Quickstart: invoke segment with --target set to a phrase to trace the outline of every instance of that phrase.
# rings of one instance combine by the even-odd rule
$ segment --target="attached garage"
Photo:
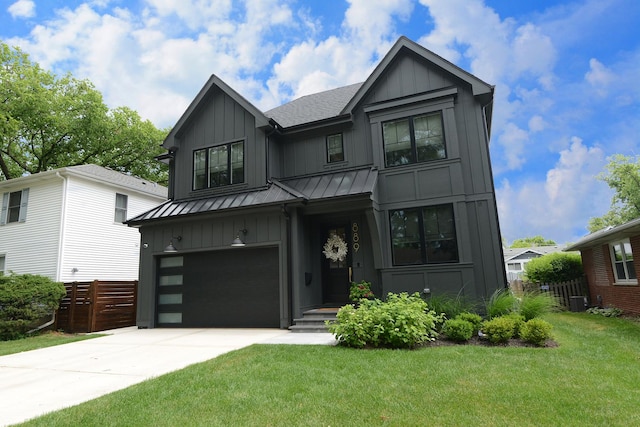
[[[279,251],[277,247],[264,247],[262,248],[237,248],[225,250],[191,253],[158,258],[156,326],[161,327],[265,327],[280,328],[280,272]]]

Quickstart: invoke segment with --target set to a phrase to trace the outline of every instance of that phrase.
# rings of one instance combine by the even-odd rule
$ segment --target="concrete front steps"
[[[294,324],[288,328],[295,333],[327,333],[328,330],[325,324],[325,320],[335,321],[339,307],[328,307],[326,308],[318,308],[305,311],[302,318],[294,319]]]

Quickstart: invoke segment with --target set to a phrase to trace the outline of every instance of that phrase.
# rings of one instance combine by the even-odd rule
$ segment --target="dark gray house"
[[[322,306],[340,306],[348,301],[349,281],[369,280],[378,296],[401,291],[459,295],[481,300],[506,283],[488,146],[492,109],[493,87],[406,38],[401,37],[365,82],[307,96],[263,113],[217,77],[212,75],[165,140],[166,155],[161,158],[170,164],[169,201],[129,221],[129,225],[139,228],[142,236],[137,320],[139,327],[287,327],[306,310]]]

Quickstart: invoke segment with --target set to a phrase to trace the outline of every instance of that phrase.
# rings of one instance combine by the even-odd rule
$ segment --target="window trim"
[[[217,189],[231,185],[245,184],[246,180],[246,141],[243,139],[239,139],[228,142],[209,146],[193,150],[192,159],[192,191],[198,191],[210,189]],[[226,164],[226,168],[228,183],[213,186],[211,185],[210,156],[211,150],[221,147],[225,147],[227,155]],[[234,183],[233,176],[233,163],[232,155],[233,151],[232,147],[237,144],[242,144],[242,180]],[[204,165],[205,183],[203,187],[199,188],[196,187],[196,157],[199,153],[204,153]]]
[[[447,140],[445,128],[444,109],[436,109],[430,111],[415,113],[410,115],[388,119],[380,122],[384,167],[387,168],[392,168],[447,160],[449,155],[447,147]],[[444,150],[444,156],[440,158],[425,160],[418,160],[418,149],[415,126],[415,119],[421,117],[434,116],[438,114],[442,133],[441,137]],[[388,165],[387,145],[385,139],[385,125],[392,122],[399,122],[405,120],[408,122],[411,154],[411,161],[405,164]]]
[[[343,162],[347,159],[345,158],[344,143],[344,134],[342,132],[338,133],[330,134],[325,137],[326,155],[326,160],[327,164],[333,164]],[[343,157],[339,160],[331,160],[330,153],[330,149],[329,142],[330,138],[340,136],[340,152]]]
[[[443,203],[443,204],[391,209],[388,211],[390,244],[392,264],[395,267],[415,265],[434,265],[453,264],[460,263],[460,248],[458,235],[458,231],[456,225],[456,209],[454,203]],[[452,216],[453,226],[453,241],[455,241],[455,251],[456,255],[455,259],[444,261],[429,261],[427,243],[433,240],[427,240],[424,223],[425,222],[424,209],[439,208],[441,207],[450,207]],[[420,249],[420,262],[406,263],[400,263],[396,262],[396,257],[394,247],[392,216],[396,211],[414,212],[418,212],[418,233]]]
[[[628,238],[624,238],[609,243],[609,251],[614,280],[614,285],[638,285],[637,273],[635,270],[635,263],[634,266],[634,273],[636,278],[629,279],[629,274],[627,264],[630,261],[633,265],[635,256],[634,256],[630,241]],[[623,259],[621,262],[616,261],[614,246],[616,245],[620,245],[622,251]],[[616,263],[621,263],[623,267],[626,278],[619,278]],[[625,244],[628,244],[631,248],[631,260],[628,260],[626,256]]]
[[[0,207],[0,225],[6,225],[12,223],[24,223],[27,219],[27,213],[29,194],[29,188],[25,188],[21,190],[2,193],[2,203]],[[9,207],[11,195],[15,193],[21,193],[20,197],[20,201],[18,209],[18,219],[16,220],[10,221],[10,205]],[[12,210],[16,208],[16,206],[11,206]]]
[[[128,195],[120,193],[115,193],[114,223],[122,223],[126,222],[127,218],[128,206]],[[118,206],[118,200],[124,200],[124,207]],[[118,217],[120,213],[121,218]]]

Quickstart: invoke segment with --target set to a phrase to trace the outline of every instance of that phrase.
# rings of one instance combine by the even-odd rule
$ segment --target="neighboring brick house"
[[[580,251],[588,284],[591,303],[602,307],[611,306],[621,309],[628,314],[640,315],[640,287],[638,283],[636,271],[640,271],[640,244],[640,217],[625,224],[593,233],[564,249],[566,251]]]

